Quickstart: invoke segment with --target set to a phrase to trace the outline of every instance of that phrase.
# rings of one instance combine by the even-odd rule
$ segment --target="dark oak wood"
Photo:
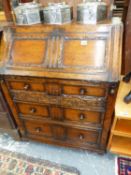
[[[22,75],[36,76],[40,77],[57,78],[79,79],[97,81],[107,81],[114,82],[119,80],[121,59],[121,49],[122,33],[123,29],[121,23],[113,23],[105,21],[105,23],[97,25],[79,25],[74,23],[72,24],[59,26],[47,25],[43,25],[23,27],[15,27],[8,31],[6,36],[8,37],[5,44],[3,41],[3,47],[5,45],[7,52],[4,52],[5,56],[6,68],[5,74]],[[10,41],[8,42],[9,37]]]
[[[24,27],[20,27],[12,26],[4,31],[4,37],[2,40],[2,53],[0,57],[2,69],[0,74],[3,80],[1,84],[2,90],[15,120],[21,133],[22,139],[30,139],[59,145],[85,149],[96,151],[101,153],[105,151],[108,139],[108,135],[110,130],[115,101],[120,74],[121,60],[122,30],[123,32],[122,24],[118,21],[114,22],[106,21],[102,24],[94,25],[79,25],[75,23],[60,26],[50,25],[40,25]]]
[[[29,77],[8,76],[4,76],[5,82],[3,87],[4,91],[8,88],[10,96],[6,94],[5,95],[13,107],[12,111],[19,127],[22,137],[25,138],[40,140],[49,143],[59,142],[58,144],[67,146],[78,147],[84,149],[95,150],[101,152],[105,150],[112,119],[113,109],[115,98],[117,91],[117,83],[108,83],[81,81],[77,80],[49,79]],[[95,93],[90,95],[84,94],[75,93],[74,95],[70,95],[70,91],[73,89],[68,90],[68,94],[64,94],[64,91],[60,90],[61,93],[53,93],[55,92],[59,92],[52,88],[53,82],[57,82],[59,85],[59,87],[67,85],[81,86],[86,87],[97,88],[101,95],[99,96]],[[40,87],[44,86],[45,87],[42,91],[36,88],[32,89],[33,88],[27,89],[21,87],[22,82],[26,82],[32,85],[33,83],[38,85],[40,82]],[[48,80],[50,83],[50,94],[47,94],[49,85],[46,83]],[[103,89],[104,94],[101,94],[101,89]],[[10,97],[12,98],[12,102],[10,101]]]

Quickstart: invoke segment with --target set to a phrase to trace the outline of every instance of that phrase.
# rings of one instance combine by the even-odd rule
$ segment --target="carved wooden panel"
[[[72,32],[66,33],[62,29],[58,30],[55,30],[51,32],[33,33],[18,33],[14,34],[11,45],[10,50],[8,66],[22,66],[29,69],[30,66],[38,69],[43,68],[48,71],[55,69],[55,71],[59,71],[60,68],[62,72],[67,72],[71,73],[75,72],[78,73],[99,72],[106,72],[108,68],[109,64],[108,59],[109,61],[109,55],[106,55],[110,52],[108,51],[109,47],[109,33],[101,33],[103,32],[96,33],[80,32],[82,33],[77,32],[71,33]],[[73,55],[72,53],[73,50]]]
[[[53,120],[60,121],[64,120],[64,116],[63,109],[56,106],[50,106],[50,115]]]
[[[96,41],[97,40],[92,40],[84,39],[84,37],[82,41],[82,39],[78,39],[74,40],[73,39],[67,40],[64,42],[64,51],[63,55],[64,59],[63,64],[68,67],[85,67],[83,66],[92,67],[103,67],[105,62],[106,55],[105,51],[106,49],[106,45],[105,41],[100,40]],[[91,51],[95,50],[98,54],[98,55],[94,52]],[[75,51],[72,55],[72,50],[76,50]],[[99,53],[99,48],[102,51],[100,52]],[[94,61],[94,60],[98,60],[99,61]],[[81,59],[78,58],[82,57],[81,58]]]
[[[63,79],[63,78],[68,79],[79,79],[99,81],[106,81],[110,82],[119,80],[120,71],[121,55],[122,28],[121,23],[117,24],[113,24],[109,23],[108,24],[92,25],[80,25],[72,23],[74,24],[62,25],[58,26],[54,25],[37,26],[15,27],[8,31],[6,31],[4,36],[6,42],[1,45],[5,45],[5,51],[3,47],[3,52],[2,59],[4,59],[3,64],[3,69],[5,69],[5,74],[25,75],[34,76],[53,78],[55,77]]]
[[[12,96],[14,100],[22,101],[27,102],[32,102],[46,104],[62,106],[69,108],[80,109],[85,110],[89,109],[88,108],[97,110],[102,111],[104,111],[105,107],[105,98],[91,97],[90,98],[87,96],[81,97],[83,96],[75,96],[67,95],[57,96],[47,95],[43,93],[37,93],[39,92],[32,93],[34,92],[30,92],[22,91],[24,92],[16,91],[11,91]]]
[[[66,128],[62,126],[58,125],[53,125],[52,128],[53,135],[55,139],[64,140],[66,139]]]
[[[54,83],[46,83],[46,93],[49,95],[57,95],[55,96],[60,95],[62,94],[62,92],[61,85]]]
[[[44,62],[44,57],[45,59],[44,55],[46,48],[46,41],[42,40],[23,40],[25,39],[17,40],[17,39],[13,42],[12,47],[11,56],[12,60],[11,58],[11,64],[18,65],[24,65],[22,64],[27,65],[27,64],[34,65],[32,64],[38,65],[42,65]],[[33,49],[33,53],[32,51]]]

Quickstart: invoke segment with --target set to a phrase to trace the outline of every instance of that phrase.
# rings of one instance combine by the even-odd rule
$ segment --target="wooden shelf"
[[[111,148],[110,146],[110,151],[113,153],[121,154],[131,156],[131,139],[129,138],[117,136],[113,136],[112,141]]]
[[[127,94],[131,88],[130,83],[125,83],[121,81],[120,84],[117,97],[115,108],[115,115],[112,127],[111,134],[109,140],[108,146],[108,150],[113,153],[129,156],[131,156],[131,104],[128,104],[124,103],[123,99]]]
[[[131,121],[129,120],[130,121],[123,119],[119,119],[121,120],[117,120],[114,130],[112,130],[112,132],[114,135],[123,136],[130,138],[131,138]]]

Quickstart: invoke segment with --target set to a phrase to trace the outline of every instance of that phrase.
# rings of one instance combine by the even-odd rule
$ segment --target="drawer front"
[[[103,120],[104,116],[104,113],[91,111],[77,110],[69,109],[65,109],[64,112],[64,119],[65,121],[74,122],[79,122],[81,124],[89,124],[102,125]]]
[[[17,110],[19,114],[26,115],[36,116],[41,117],[45,117],[45,118],[49,117],[48,107],[46,106],[34,104],[25,103],[19,102],[15,102],[16,104]]]
[[[77,83],[77,81],[73,81],[55,80],[53,82],[52,78],[51,80],[47,80],[39,79],[38,82],[35,78],[34,81],[32,78],[30,81],[25,79],[21,78],[21,81],[9,80],[6,81],[8,86],[10,90],[18,90],[29,91],[42,92],[46,94],[47,95],[59,96],[64,95],[68,95],[85,96],[90,96],[101,97],[105,97],[106,95],[107,89],[104,85],[96,84],[91,84],[83,82],[83,83],[81,82]]]
[[[99,144],[100,139],[101,135],[101,132],[97,131],[98,130],[94,130],[88,129],[88,130],[70,127],[58,125],[57,124],[41,123],[37,121],[24,121],[25,130],[28,138],[29,135],[36,135],[39,137],[41,137],[49,139],[53,139],[61,141],[63,141],[66,143],[74,143],[74,142],[78,143],[82,145],[82,144],[89,145],[87,144],[92,144],[96,145]]]
[[[89,130],[85,130],[79,129],[69,128],[67,131],[67,137],[68,141],[73,142],[73,141],[78,142],[80,142],[81,144],[85,143],[83,144],[98,144],[100,140],[100,133],[97,131]]]
[[[64,86],[63,88],[63,92],[64,94],[75,95],[80,95],[84,96],[82,95],[89,96],[94,96],[101,97],[105,96],[106,92],[106,89],[98,87],[83,86]]]
[[[89,111],[80,110],[70,109],[61,108],[56,106],[47,106],[35,104],[19,102],[15,102],[17,110],[20,116],[21,115],[25,118],[33,117],[34,119],[37,118],[48,119],[52,119],[50,120],[55,121],[64,122],[62,121],[69,123],[73,123],[73,122],[84,125],[89,125],[91,124],[95,126],[96,125],[101,126],[103,122],[104,117],[104,113],[101,112]]]
[[[24,121],[25,130],[27,134],[31,134],[40,136],[49,137],[53,137],[53,134],[52,129],[49,124],[37,122],[38,121]]]
[[[21,81],[8,81],[8,85],[9,89],[14,90],[18,90],[33,91],[44,92],[45,91],[45,87],[44,83],[37,82],[33,82]]]
[[[69,109],[57,107],[52,106],[52,107],[49,108],[50,114],[50,116],[53,120],[65,122],[74,124],[87,125],[99,126],[101,127],[103,123],[104,117],[104,112],[88,111],[83,110]]]
[[[34,135],[38,135],[40,137],[45,137],[55,139],[62,140],[64,139],[65,141],[66,135],[66,128],[62,126],[58,125],[56,125],[45,123],[41,123],[37,121],[24,121],[24,124],[27,135],[30,134]]]

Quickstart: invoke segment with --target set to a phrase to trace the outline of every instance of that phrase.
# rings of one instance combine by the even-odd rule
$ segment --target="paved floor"
[[[115,175],[115,156],[110,154],[100,155],[86,151],[71,149],[52,146],[45,144],[38,143],[32,142],[21,142],[15,141],[10,137],[8,135],[4,134],[5,135],[0,135],[0,147],[5,149],[21,153],[38,158],[39,158],[55,162],[61,164],[63,164],[75,167],[81,172],[81,175]]]

